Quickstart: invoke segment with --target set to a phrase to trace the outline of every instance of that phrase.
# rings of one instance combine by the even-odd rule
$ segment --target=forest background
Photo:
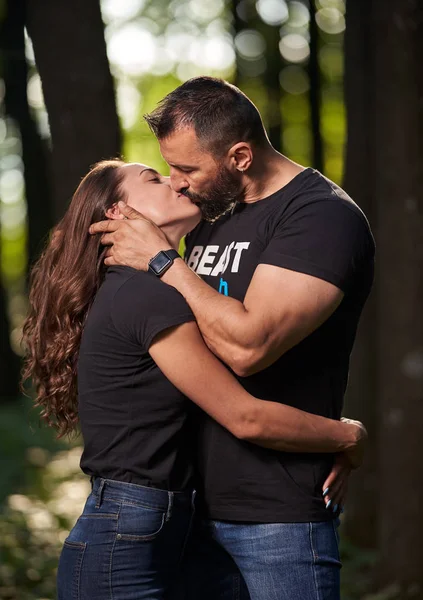
[[[423,404],[423,298],[422,275],[423,249],[423,3],[418,0],[100,0],[0,0],[0,579],[0,600],[54,600],[55,570],[61,543],[81,510],[89,485],[78,469],[82,442],[57,441],[53,433],[42,428],[29,400],[22,398],[18,386],[21,355],[21,330],[27,307],[27,274],[54,222],[62,215],[79,180],[96,160],[122,154],[126,160],[148,163],[165,174],[169,172],[142,117],[167,93],[189,77],[204,74],[222,77],[238,85],[259,107],[274,146],[295,161],[314,167],[345,187],[369,218],[377,243],[377,272],[374,288],[361,322],[353,357],[345,414],[363,420],[371,434],[365,466],[353,476],[342,524],[343,600],[398,600],[423,599],[423,472],[421,456]]]

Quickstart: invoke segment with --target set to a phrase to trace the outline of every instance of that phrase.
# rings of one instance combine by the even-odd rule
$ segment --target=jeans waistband
[[[97,477],[91,477],[92,491],[97,499],[96,506],[100,506],[102,501],[107,498],[116,500],[138,503],[143,506],[168,512],[172,510],[172,507],[193,505],[196,493],[195,490],[174,491],[170,491],[114,480]]]

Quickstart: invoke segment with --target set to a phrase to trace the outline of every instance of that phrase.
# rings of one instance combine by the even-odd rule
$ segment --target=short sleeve
[[[161,332],[171,327],[195,320],[194,316],[183,296],[173,287],[166,284],[150,273],[137,272],[124,283],[115,294],[112,305],[112,318],[115,328],[124,336],[134,343],[140,345],[147,351],[155,337]]]
[[[300,206],[291,214],[278,223],[270,241],[260,256],[259,262],[281,267],[317,277],[335,285],[345,293],[353,283],[355,274],[371,262],[374,254],[374,242],[366,219],[357,206],[350,207],[348,203],[341,199],[320,199]]]

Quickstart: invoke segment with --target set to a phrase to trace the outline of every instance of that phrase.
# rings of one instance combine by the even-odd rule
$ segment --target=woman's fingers
[[[323,485],[323,495],[326,496],[328,492],[334,484],[340,473],[345,466],[346,465],[341,464],[336,457],[334,464],[330,473],[325,481]]]
[[[327,500],[326,505],[327,509],[337,513],[338,508],[344,504],[348,486],[349,475],[349,471],[344,471],[336,481],[334,485],[328,494],[325,499]]]
[[[347,490],[349,477],[351,470],[343,454],[337,455],[332,469],[323,486],[323,494],[325,503],[327,509],[336,512],[342,507],[345,501]]]

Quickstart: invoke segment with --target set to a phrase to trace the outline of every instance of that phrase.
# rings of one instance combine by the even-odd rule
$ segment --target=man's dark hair
[[[223,155],[234,144],[238,142],[249,142],[259,147],[268,141],[261,117],[257,109],[247,96],[236,87],[220,79],[205,76],[191,79],[186,82],[167,95],[159,104],[157,108],[145,116],[146,121],[158,140],[165,139],[177,130],[186,127],[193,127],[200,143],[205,149],[215,155]]]

